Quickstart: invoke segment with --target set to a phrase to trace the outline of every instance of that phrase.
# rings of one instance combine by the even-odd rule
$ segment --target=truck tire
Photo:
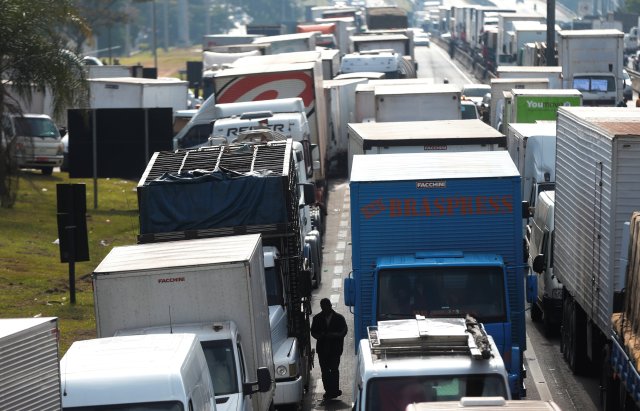
[[[537,303],[537,301],[531,302],[530,315],[532,322],[539,322],[542,318],[543,314],[540,308]]]
[[[587,359],[586,354],[586,322],[585,317],[580,308],[571,295],[566,292],[563,299],[563,314],[561,340],[561,346],[564,357],[573,373],[578,375],[584,373]]]
[[[322,216],[322,212],[320,208],[321,207],[313,207],[310,212],[311,222],[312,229],[319,231],[322,239],[324,233],[324,228]]]
[[[43,175],[47,175],[48,176],[52,175],[53,171],[53,167],[42,167],[41,170]]]
[[[600,401],[604,411],[616,411],[620,409],[620,397],[619,399],[620,381],[618,378],[614,378],[613,372],[610,361],[610,351],[609,347],[605,347],[605,352],[603,355],[600,380],[601,392]]]

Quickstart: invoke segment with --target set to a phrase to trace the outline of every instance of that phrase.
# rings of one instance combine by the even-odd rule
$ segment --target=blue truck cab
[[[522,242],[522,209],[519,172],[506,151],[489,152],[392,154],[354,157],[350,182],[352,245],[352,274],[344,281],[345,305],[353,307],[356,350],[360,339],[366,338],[366,327],[376,325],[378,321],[411,318],[418,314],[428,317],[446,317],[471,315],[478,319],[495,341],[508,369],[512,398],[525,397],[523,358],[526,343],[524,309],[524,260]]]

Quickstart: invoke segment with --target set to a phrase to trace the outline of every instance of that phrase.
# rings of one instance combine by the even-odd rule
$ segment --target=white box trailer
[[[236,353],[233,364],[239,364],[244,356],[243,372],[236,371],[238,377],[241,373],[246,379],[235,383],[238,392],[228,392],[236,402],[251,401],[254,411],[267,411],[273,400],[275,384],[267,391],[249,395],[241,388],[250,381],[258,381],[258,368],[267,368],[273,378],[274,372],[261,235],[248,235],[153,243],[114,247],[93,272],[94,305],[98,338],[119,335],[169,332],[173,329],[197,333],[202,344],[226,343],[229,351],[236,351],[241,344],[243,354]]]
[[[591,107],[560,107],[558,111],[556,145],[555,241],[554,246],[554,272],[564,287],[563,300],[562,338],[565,345],[564,354],[573,370],[585,369],[589,359],[598,361],[602,345],[610,338],[611,317],[615,303],[624,287],[626,249],[623,245],[625,224],[640,203],[640,111],[627,108]]]
[[[385,85],[376,86],[374,90],[375,105],[376,111],[375,116],[376,122],[401,121],[448,120],[461,119],[460,99],[462,91],[460,86],[449,84],[426,85],[422,84],[414,84],[412,85]]]
[[[497,78],[514,79],[545,78],[549,80],[548,88],[553,89],[563,89],[562,76],[562,67],[556,66],[508,66],[500,65],[496,70]]]
[[[348,135],[347,124],[355,121],[355,109],[356,88],[360,85],[366,84],[367,80],[363,78],[357,79],[333,80],[326,80],[323,82],[325,93],[325,101],[327,105],[327,111],[330,122],[331,131],[327,150],[329,162],[336,163],[329,166],[329,170],[335,170],[337,175],[344,175],[347,171]]]
[[[0,319],[0,396],[3,410],[61,410],[61,388],[58,349],[58,340],[59,336],[58,321],[56,317],[43,317],[41,318],[14,318]]]
[[[340,69],[340,50],[336,49],[321,49],[321,56],[323,72],[323,80],[330,80],[334,78],[339,73]]]
[[[534,208],[539,192],[550,190],[555,187],[556,128],[556,121],[543,121],[534,123],[509,123],[507,137],[507,145],[509,153],[521,176],[521,191],[523,201],[529,201],[530,206]]]
[[[546,78],[497,78],[490,81],[491,88],[490,121],[491,126],[497,129],[502,120],[504,105],[504,101],[503,92],[512,90],[513,89],[544,89],[549,88],[549,80]]]
[[[253,40],[253,44],[269,44],[269,54],[278,54],[295,52],[314,51],[316,47],[316,40],[319,33],[317,32],[307,32],[305,33],[301,33],[285,34],[273,36],[267,36],[259,37]]]
[[[508,48],[507,37],[513,30],[513,21],[538,21],[542,23],[546,22],[546,17],[540,14],[528,14],[503,12],[498,14],[498,29],[497,36],[496,61],[498,65],[515,65],[516,62],[512,59],[512,55],[508,53]]]
[[[348,123],[349,141],[349,173],[350,175],[353,156],[361,154],[378,154],[411,153],[441,151],[453,152],[472,151],[490,151],[506,149],[506,137],[480,120],[445,120],[441,121],[413,121],[374,123]]]
[[[120,77],[118,78],[96,78],[88,79],[90,96],[89,101],[89,107],[93,109],[106,108],[144,108],[171,107],[174,111],[187,109],[188,87],[188,82],[169,78],[153,79],[129,77]]]
[[[128,77],[132,77],[132,69],[130,66],[116,65],[88,65],[84,68],[86,68],[87,74],[87,78],[111,78]]]
[[[356,95],[355,100],[355,122],[375,121],[375,101],[374,90],[377,85],[399,85],[422,84],[432,84],[431,79],[419,78],[391,79],[379,78],[377,79],[369,77],[368,83],[358,85],[355,91]],[[366,73],[364,72],[359,75],[366,75]],[[339,77],[343,78],[344,74]]]

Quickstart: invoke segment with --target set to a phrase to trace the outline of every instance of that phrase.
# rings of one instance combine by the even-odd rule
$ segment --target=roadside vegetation
[[[20,188],[13,208],[0,208],[0,317],[9,318],[43,316],[54,316],[59,318],[60,334],[60,355],[64,354],[73,341],[95,337],[95,321],[93,309],[93,295],[90,274],[114,245],[135,244],[138,231],[137,199],[135,189],[137,182],[118,179],[98,179],[98,208],[94,209],[94,185],[92,179],[69,179],[68,173],[54,172],[53,176],[44,176],[38,171],[19,171]],[[69,304],[69,265],[60,261],[56,212],[56,186],[60,183],[86,183],[87,201],[87,228],[89,241],[90,261],[76,263],[76,305]]]

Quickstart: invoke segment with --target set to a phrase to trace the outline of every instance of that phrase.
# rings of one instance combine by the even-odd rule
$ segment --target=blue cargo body
[[[402,291],[394,288],[400,281],[415,294],[405,298],[416,303],[409,309],[411,315],[444,316],[473,314],[482,322],[497,344],[509,371],[512,394],[515,399],[524,396],[522,359],[526,344],[524,306],[524,264],[522,234],[522,211],[519,174],[507,151],[494,152],[392,154],[374,156],[354,155],[350,184],[353,275],[345,281],[345,305],[354,306],[354,328],[357,349],[358,340],[366,337],[366,327],[376,324],[378,320],[395,319],[405,316],[407,311],[394,312],[388,300]],[[462,293],[471,292],[485,300],[475,309]],[[439,303],[437,307],[429,307],[429,300],[449,296],[458,303]],[[425,284],[432,277],[440,282]],[[441,292],[433,294],[435,287],[440,287]]]

